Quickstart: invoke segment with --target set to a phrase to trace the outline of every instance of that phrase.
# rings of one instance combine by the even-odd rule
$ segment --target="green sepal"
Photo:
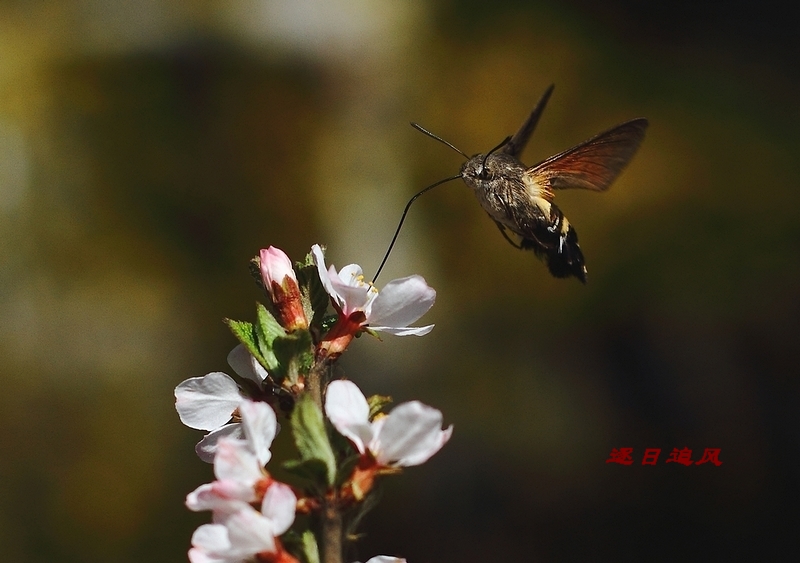
[[[231,319],[224,319],[224,321],[234,335],[257,360],[263,366],[268,369],[266,358],[262,354],[259,347],[256,327],[253,324],[246,321],[239,321]]]
[[[318,326],[322,321],[327,310],[330,298],[320,279],[318,269],[313,259],[313,255],[309,252],[303,262],[296,262],[294,267],[300,289],[304,311],[307,318],[313,326]]]
[[[274,352],[274,341],[278,338],[286,336],[286,331],[275,318],[266,308],[263,304],[257,303],[257,323],[255,327],[258,338],[258,348],[262,356],[266,362],[264,366],[268,371],[277,372],[280,365],[279,359]]]
[[[336,460],[327,432],[323,416],[321,410],[313,401],[309,395],[305,394],[300,397],[296,404],[291,417],[291,424],[294,440],[302,461],[317,460],[322,463],[325,469],[323,476],[324,480],[318,484],[328,487],[334,483],[336,475]]]
[[[268,291],[264,285],[262,276],[261,271],[260,256],[255,256],[249,261],[248,266],[249,272],[253,278],[257,286],[262,290],[266,292]]]
[[[369,407],[369,420],[373,420],[375,416],[381,412],[385,406],[390,405],[393,401],[392,396],[373,395],[367,399]]]
[[[302,535],[302,549],[304,558],[306,563],[320,563],[319,550],[316,538],[311,530],[305,530]]]

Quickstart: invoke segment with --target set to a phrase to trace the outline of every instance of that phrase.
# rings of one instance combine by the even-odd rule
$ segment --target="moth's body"
[[[644,137],[648,122],[642,118],[628,121],[601,133],[561,153],[550,157],[531,167],[526,166],[518,159],[533,132],[553,89],[551,85],[517,132],[492,151],[471,157],[462,165],[460,177],[474,192],[482,207],[498,226],[506,239],[517,248],[531,250],[544,261],[553,276],[561,278],[573,276],[585,284],[587,272],[576,231],[553,201],[555,189],[581,188],[596,191],[605,191],[634,155]],[[508,237],[506,230],[521,238],[518,243]]]
[[[529,169],[513,156],[502,152],[496,152],[488,155],[479,154],[469,159],[461,168],[461,177],[472,190],[482,207],[503,231],[507,229],[521,238],[519,245],[508,239],[519,248],[532,250],[547,263],[549,269],[555,277],[564,277],[573,275],[585,283],[586,273],[583,256],[578,244],[577,234],[561,211],[553,202],[554,195],[547,182],[541,182],[529,173]]]
[[[647,119],[639,118],[618,125],[531,167],[526,166],[518,159],[534,130],[553,89],[552,84],[542,96],[536,106],[517,132],[491,151],[470,157],[448,142],[414,123],[414,127],[431,137],[445,144],[466,158],[459,175],[444,179],[429,186],[411,198],[406,207],[384,258],[373,281],[377,278],[393,246],[411,204],[425,192],[445,182],[460,178],[473,190],[481,206],[498,226],[506,239],[517,248],[531,250],[544,261],[553,276],[561,278],[573,276],[586,283],[586,270],[576,231],[553,201],[554,190],[576,188],[605,191],[632,158],[642,141],[648,124]],[[521,239],[516,243],[505,231],[510,231]]]

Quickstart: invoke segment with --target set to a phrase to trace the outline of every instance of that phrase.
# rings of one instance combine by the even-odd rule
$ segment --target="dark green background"
[[[798,341],[800,302],[800,64],[796,14],[782,2],[560,2],[341,3],[302,39],[283,43],[264,31],[275,25],[248,2],[1,3],[0,11],[0,257],[0,378],[0,546],[5,560],[19,562],[182,562],[194,528],[209,519],[183,508],[185,494],[212,476],[192,452],[200,434],[179,425],[171,390],[184,378],[222,369],[234,343],[221,318],[251,318],[258,295],[246,263],[262,247],[277,245],[299,260],[315,242],[329,245],[329,259],[339,267],[355,261],[374,273],[406,199],[427,184],[457,172],[461,158],[407,126],[416,120],[470,154],[486,150],[514,131],[549,83],[557,88],[523,160],[531,164],[630,117],[647,116],[651,123],[644,146],[609,193],[558,193],[557,202],[579,231],[590,283],[552,279],[536,258],[508,246],[464,186],[454,181],[417,201],[379,286],[395,277],[419,272],[438,290],[437,304],[423,320],[438,325],[426,338],[359,339],[341,362],[343,371],[369,393],[391,393],[397,401],[420,399],[441,409],[456,433],[433,460],[390,481],[352,561],[381,553],[405,556],[412,563],[459,561],[793,560],[798,547],[800,456]],[[721,448],[722,467],[663,464],[671,448]],[[635,447],[635,465],[605,464],[611,448]],[[363,16],[379,30],[361,39],[346,26]],[[647,447],[663,448],[657,467],[639,465]],[[283,434],[275,456],[286,455]],[[261,33],[242,31],[256,21]]]

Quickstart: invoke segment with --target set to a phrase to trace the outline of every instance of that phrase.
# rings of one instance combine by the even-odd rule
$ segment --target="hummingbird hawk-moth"
[[[423,193],[440,184],[460,177],[474,192],[480,204],[510,243],[517,248],[531,250],[544,261],[553,277],[564,278],[573,276],[586,283],[586,270],[576,231],[553,201],[555,190],[575,188],[603,191],[607,189],[632,158],[643,140],[648,121],[643,118],[634,119],[615,126],[567,150],[550,157],[531,167],[526,166],[518,159],[533,132],[553,90],[553,84],[544,93],[531,113],[516,133],[488,152],[470,157],[451,144],[415,123],[411,125],[429,136],[449,146],[467,159],[458,175],[440,181],[422,190],[409,201],[388,251],[393,245],[411,203]],[[507,231],[520,238],[518,243],[511,239]]]

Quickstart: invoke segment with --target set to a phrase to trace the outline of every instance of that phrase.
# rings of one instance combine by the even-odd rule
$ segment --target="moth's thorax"
[[[516,231],[519,218],[514,216],[520,213],[527,214],[532,207],[537,216],[550,217],[550,205],[544,196],[544,190],[533,182],[527,173],[527,168],[519,160],[505,153],[494,153],[489,155],[484,165],[485,154],[478,154],[463,164],[461,171],[463,180],[474,192],[480,204],[492,218]]]

